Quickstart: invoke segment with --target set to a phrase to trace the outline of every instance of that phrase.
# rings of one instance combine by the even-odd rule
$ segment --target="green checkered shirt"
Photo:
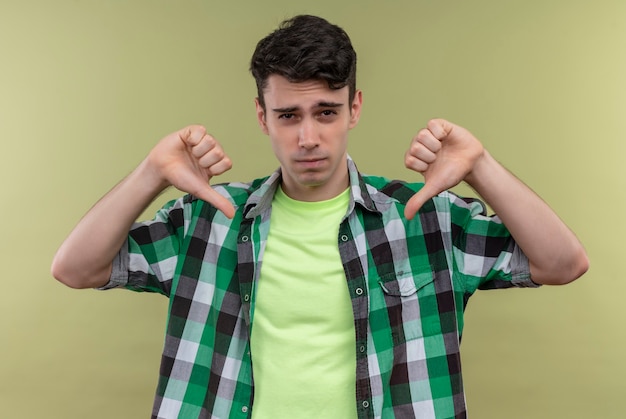
[[[477,289],[535,285],[530,279],[528,262],[498,217],[486,217],[483,203],[444,192],[426,203],[412,221],[403,217],[404,205],[421,185],[362,175],[348,158],[351,195],[348,210],[339,228],[337,242],[353,307],[356,342],[355,400],[359,418],[442,418],[465,417],[466,408],[462,381],[459,346],[463,327],[463,312],[468,299]],[[104,288],[123,287],[138,291],[159,292],[169,297],[169,315],[158,385],[152,418],[249,418],[252,413],[254,388],[249,339],[256,281],[259,277],[268,233],[272,198],[281,178],[278,170],[269,177],[251,182],[216,185],[215,189],[230,199],[237,211],[232,221],[208,204],[189,195],[165,205],[152,221],[135,224],[114,264],[111,282]]]

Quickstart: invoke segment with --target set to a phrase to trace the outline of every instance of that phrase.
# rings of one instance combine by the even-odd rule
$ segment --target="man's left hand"
[[[438,194],[455,186],[470,176],[473,169],[484,154],[484,149],[481,143],[466,129],[443,119],[432,119],[413,139],[409,148],[405,154],[405,166],[409,169],[422,174],[425,180],[424,186],[407,203],[405,210],[406,219],[412,219],[425,202]]]

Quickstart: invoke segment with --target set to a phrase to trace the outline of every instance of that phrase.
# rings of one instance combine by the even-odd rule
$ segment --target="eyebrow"
[[[323,102],[319,102],[313,107],[316,108],[337,108],[343,106],[343,103],[330,102],[326,102],[322,101]],[[273,108],[272,111],[278,113],[289,113],[294,112],[301,109],[299,106],[290,106],[292,107],[277,108]]]

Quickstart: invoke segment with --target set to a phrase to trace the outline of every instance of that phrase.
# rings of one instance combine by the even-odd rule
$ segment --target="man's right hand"
[[[200,126],[189,126],[167,136],[160,141],[138,167],[97,202],[79,222],[62,244],[56,254],[51,268],[53,276],[68,286],[75,288],[103,287],[109,280],[113,261],[127,237],[130,228],[137,218],[162,191],[171,185],[208,202],[224,213],[227,217],[233,218],[235,210],[231,203],[209,186],[209,181],[212,177],[223,173],[231,168],[231,162],[215,139],[206,133],[205,128]]]
[[[226,155],[221,146],[212,136],[208,134],[203,126],[191,125],[164,137],[152,150],[147,157],[147,162],[163,189],[171,185],[184,192],[189,193],[211,204],[231,219],[234,215],[235,209],[228,200],[216,192],[209,184],[210,179],[231,169],[232,165],[230,158]]]

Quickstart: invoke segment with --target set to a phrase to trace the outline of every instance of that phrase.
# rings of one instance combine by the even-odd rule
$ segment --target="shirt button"
[[[363,294],[363,289],[361,288],[356,288],[355,293],[360,296],[361,295]]]
[[[365,352],[365,346],[361,346],[360,345],[359,350],[361,353]]]
[[[244,301],[247,302],[250,300],[250,296],[249,294],[245,294],[244,297]]]
[[[241,410],[243,413],[247,413],[248,412],[248,408],[247,406],[243,406],[241,409]]]
[[[363,409],[364,408],[368,408],[369,406],[369,402],[366,400],[362,402]]]
[[[242,242],[248,242],[249,238],[249,236],[245,235],[241,237]]]
[[[344,234],[341,236],[341,240],[344,242],[347,242],[348,240],[348,236]]]

